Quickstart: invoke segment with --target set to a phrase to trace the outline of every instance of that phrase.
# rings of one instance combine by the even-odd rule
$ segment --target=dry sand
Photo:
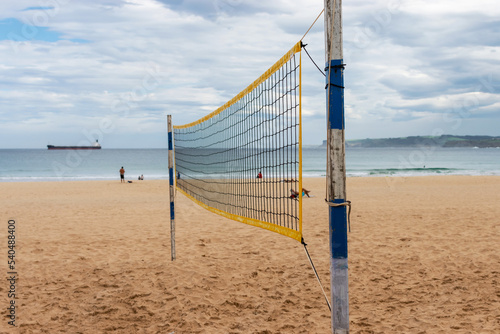
[[[7,273],[7,220],[15,218],[17,227],[17,330],[12,331],[7,324],[7,280],[0,284],[1,333],[330,333],[330,314],[301,245],[296,241],[272,232],[228,220],[208,212],[180,195],[177,201],[177,260],[171,263],[168,200],[168,185],[166,181],[135,181],[131,184],[103,181],[92,182],[0,183],[0,248],[2,278]],[[353,203],[349,241],[350,333],[500,333],[500,176],[444,176],[439,177],[385,178],[348,178],[348,197]],[[304,237],[326,289],[329,294],[328,209],[324,202],[324,179],[305,179],[304,186],[317,196],[304,200]]]

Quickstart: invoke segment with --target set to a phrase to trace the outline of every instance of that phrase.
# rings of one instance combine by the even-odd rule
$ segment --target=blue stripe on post
[[[174,221],[175,217],[174,202],[170,202],[170,217],[172,221],[173,219]]]
[[[346,206],[329,206],[330,222],[330,238],[331,252],[332,258],[347,258],[348,254],[347,239],[347,225]],[[340,204],[345,203],[345,199],[335,199],[334,203]]]
[[[330,60],[330,67],[327,62],[325,70],[326,72],[326,84],[329,91],[327,95],[329,98],[329,114],[328,116],[330,129],[344,129],[344,99],[343,60],[341,59]]]
[[[172,137],[172,132],[168,132],[168,150],[173,150]]]
[[[174,179],[173,172],[173,168],[169,168],[169,185],[172,186],[174,185]]]

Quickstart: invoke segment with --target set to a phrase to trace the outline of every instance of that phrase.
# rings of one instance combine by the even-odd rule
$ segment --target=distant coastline
[[[394,138],[364,139],[346,141],[346,147],[374,148],[377,147],[415,147],[426,146],[449,147],[467,147],[490,148],[500,147],[500,137],[496,136],[466,136],[444,135],[439,136],[414,136]],[[322,146],[326,146],[326,141],[323,141]]]

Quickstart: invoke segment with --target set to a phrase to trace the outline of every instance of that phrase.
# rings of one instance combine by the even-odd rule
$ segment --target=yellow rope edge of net
[[[279,60],[272,66],[263,74],[256,80],[232,99],[211,113],[196,121],[183,125],[173,126],[174,129],[182,129],[191,127],[199,124],[215,116],[231,106],[241,99],[244,96],[249,93],[259,85],[267,79],[287,62],[290,60],[293,55],[301,51],[301,42],[299,41]]]
[[[225,211],[211,207],[200,201],[196,199],[178,187],[176,188],[187,197],[197,204],[211,212],[215,213],[219,215],[239,222],[258,227],[278,233],[286,236],[301,242],[302,238],[302,234],[301,231],[297,231],[286,227],[273,224],[263,221],[250,218],[229,213]]]

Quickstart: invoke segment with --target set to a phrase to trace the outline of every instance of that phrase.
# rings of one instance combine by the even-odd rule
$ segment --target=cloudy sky
[[[83,143],[98,137],[104,148],[166,148],[166,115],[172,113],[175,125],[191,122],[216,109],[251,83],[296,43],[304,34],[323,8],[323,0],[270,1],[238,0],[11,0],[0,2],[0,148],[44,148],[46,144],[67,145]],[[393,137],[416,135],[469,134],[500,135],[500,7],[495,0],[466,1],[462,0],[343,0],[346,127],[346,139]],[[305,144],[320,144],[326,138],[324,78],[303,52],[303,117]],[[309,52],[320,67],[324,66],[324,20],[322,16],[304,39]]]

